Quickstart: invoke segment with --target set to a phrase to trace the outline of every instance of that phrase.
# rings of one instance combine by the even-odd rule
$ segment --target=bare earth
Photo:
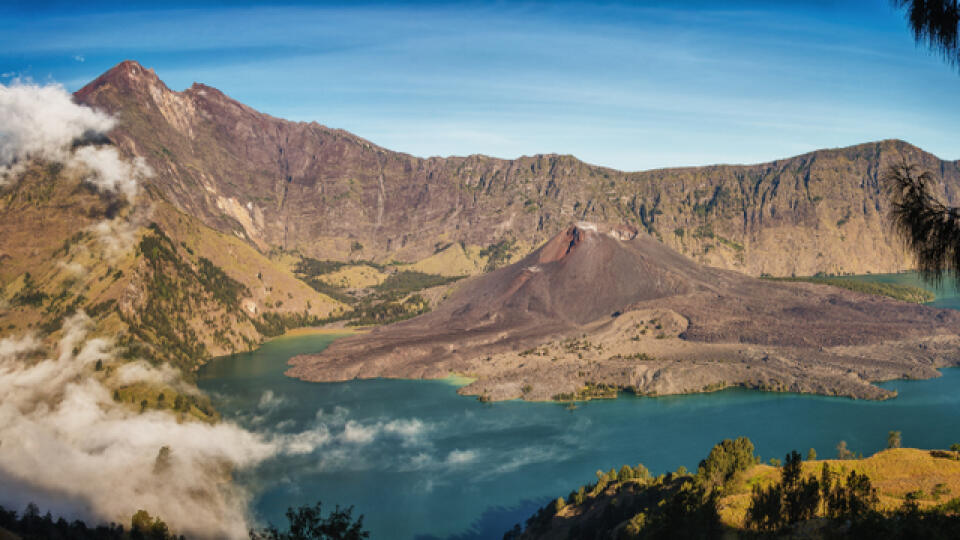
[[[704,267],[628,227],[580,223],[571,226],[519,262],[465,283],[432,313],[337,341],[320,354],[293,357],[287,375],[311,381],[339,381],[357,378],[440,378],[456,373],[477,379],[459,392],[492,400],[516,399],[541,400],[585,396],[584,387],[601,383],[641,394],[658,395],[709,391],[731,386],[876,399],[890,398],[894,394],[871,383],[896,378],[929,378],[939,376],[938,367],[960,365],[960,313],[813,284],[763,281],[730,271]]]

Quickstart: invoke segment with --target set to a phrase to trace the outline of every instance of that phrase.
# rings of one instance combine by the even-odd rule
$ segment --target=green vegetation
[[[758,530],[774,533],[792,525],[819,517],[832,519],[838,523],[861,520],[870,513],[875,511],[878,501],[877,493],[867,475],[851,471],[845,478],[838,472],[833,470],[828,463],[824,462],[819,479],[812,475],[802,479],[802,458],[796,450],[787,455],[781,471],[781,482],[765,488],[754,485],[746,519],[747,525]]]
[[[331,273],[349,264],[344,262],[328,260],[319,260],[307,257],[303,257],[294,267],[294,272],[308,277],[313,277],[325,274]]]
[[[935,296],[932,292],[921,288],[898,284],[858,281],[818,275],[807,277],[790,277],[776,278],[768,276],[761,276],[762,278],[775,281],[798,282],[804,282],[828,285],[862,293],[889,297],[901,301],[917,303],[926,303],[934,300]]]
[[[431,310],[430,302],[417,292],[430,288],[450,284],[464,277],[459,275],[450,277],[410,270],[397,271],[389,275],[383,282],[368,289],[348,291],[347,287],[339,287],[321,280],[319,276],[337,271],[347,266],[359,264],[370,266],[381,271],[387,271],[387,266],[367,261],[357,261],[350,263],[303,258],[296,264],[295,271],[299,278],[315,290],[354,308],[324,321],[306,321],[291,317],[282,324],[275,324],[275,329],[267,327],[260,331],[266,335],[279,335],[273,332],[283,333],[280,329],[339,320],[349,321],[349,325],[381,325],[408,319]],[[260,325],[273,325],[279,318],[275,315],[265,314]]]
[[[343,509],[338,506],[327,516],[323,516],[321,503],[317,502],[314,506],[303,506],[296,509],[288,508],[286,515],[289,523],[287,531],[282,532],[272,525],[262,530],[250,530],[250,540],[358,540],[370,537],[369,533],[363,527],[363,515],[358,516],[355,521],[352,516],[353,506]]]
[[[604,383],[599,383],[587,382],[583,387],[572,393],[558,393],[551,398],[556,401],[588,401],[592,399],[616,399],[618,395],[618,387]]]
[[[131,532],[130,536],[133,538],[141,538],[147,540],[165,540],[169,538],[174,538],[169,532],[167,525],[158,517],[154,518],[146,511],[141,509],[134,514],[131,521]]]
[[[352,311],[343,316],[352,326],[361,325],[387,324],[411,318],[430,311],[429,302],[419,294],[415,294],[402,301],[386,301],[366,303],[357,307]]]
[[[496,243],[489,245],[478,253],[482,257],[487,257],[487,262],[484,269],[486,273],[497,269],[505,265],[509,260],[516,247],[516,241],[513,239],[503,239]]]
[[[373,288],[379,293],[379,298],[390,300],[394,300],[414,292],[429,288],[448,284],[463,278],[460,276],[449,277],[424,273],[416,271],[404,270],[391,275],[382,283]]]
[[[198,394],[182,393],[171,387],[153,385],[145,383],[135,383],[114,390],[113,395],[114,401],[140,407],[142,413],[148,410],[167,410],[177,415],[182,419],[191,418],[206,422],[216,422],[220,418],[208,396]]]
[[[209,358],[209,353],[184,315],[188,308],[196,305],[202,294],[195,285],[203,283],[197,274],[178,254],[172,240],[155,224],[151,224],[149,233],[143,236],[136,250],[143,256],[149,270],[144,283],[144,303],[135,316],[121,313],[121,317],[128,326],[132,334],[151,347],[137,351],[155,362],[166,359],[186,372],[190,371],[198,360]],[[226,294],[226,290],[235,290],[234,286],[229,285],[219,293]],[[229,306],[239,305],[239,299],[233,298]]]
[[[700,464],[696,474],[691,475],[683,468],[653,478],[644,466],[624,466],[619,470],[597,471],[597,483],[584,485],[544,506],[528,519],[524,528],[517,524],[504,539],[545,538],[627,539],[670,538],[955,538],[960,530],[960,497],[938,503],[940,497],[949,494],[956,481],[957,466],[930,461],[947,453],[954,464],[955,452],[890,449],[869,459],[856,462],[805,463],[798,451],[789,452],[776,470],[760,463],[748,438],[720,441]],[[882,503],[872,475],[879,475],[887,501]],[[899,506],[891,505],[892,489],[901,494]],[[931,474],[940,479],[934,486]],[[933,485],[927,489],[914,486]]]
[[[721,490],[733,480],[735,476],[757,462],[754,452],[754,446],[748,438],[741,437],[734,440],[726,439],[714,446],[706,458],[699,463],[697,477],[699,482],[712,490]]]
[[[54,519],[49,511],[41,517],[38,506],[31,502],[20,516],[17,512],[0,507],[0,537],[5,538],[4,531],[14,534],[13,538],[34,539],[108,540],[167,540],[184,539],[171,533],[165,523],[159,518],[153,518],[145,510],[140,510],[132,516],[130,530],[126,531],[123,526],[115,523],[90,526],[79,520],[69,522],[62,518]]]
[[[132,516],[129,531],[119,524],[100,525],[91,527],[79,520],[69,522],[62,518],[55,519],[49,512],[42,516],[38,507],[31,502],[21,516],[0,506],[0,538],[7,538],[7,533],[13,533],[12,538],[37,539],[106,540],[181,540],[185,537],[172,534],[164,521],[141,509]],[[287,509],[288,529],[282,532],[272,525],[265,529],[249,531],[250,540],[358,540],[369,538],[369,533],[363,527],[363,514],[353,519],[353,506],[342,509],[338,506],[327,515],[323,515],[321,502],[311,505]]]
[[[836,448],[837,452],[837,459],[843,460],[848,459],[854,459],[854,453],[848,449],[846,441],[841,440],[838,444]]]
[[[888,433],[887,444],[887,448],[900,448],[902,443],[902,435],[900,431],[891,431]]]
[[[250,291],[246,286],[230,277],[206,258],[200,257],[197,262],[197,276],[201,286],[211,293],[214,299],[226,306],[233,309],[238,309],[240,298],[250,296]]]
[[[719,538],[723,530],[717,508],[717,498],[725,485],[739,473],[756,463],[751,442],[744,437],[734,441],[726,440],[717,445],[701,463],[696,475],[690,475],[682,466],[674,473],[653,477],[643,465],[632,467],[628,465],[607,472],[597,471],[597,482],[579,487],[568,496],[564,505],[560,505],[561,498],[542,508],[527,521],[525,529],[518,525],[504,536],[505,540],[531,537],[657,539],[686,538]],[[553,520],[569,507],[573,507],[564,517],[576,516],[563,536],[552,527],[567,525],[563,520]]]
[[[37,290],[30,273],[26,272],[24,276],[22,288],[14,295],[10,302],[14,306],[28,306],[39,307],[48,296],[44,293]]]

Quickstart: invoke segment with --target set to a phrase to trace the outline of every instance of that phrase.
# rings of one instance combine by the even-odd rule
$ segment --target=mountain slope
[[[318,382],[380,377],[439,378],[458,372],[478,379],[460,391],[490,399],[576,399],[621,388],[644,394],[672,394],[714,390],[733,385],[774,390],[881,399],[895,395],[870,382],[905,377],[937,377],[936,367],[956,364],[960,341],[960,313],[819,285],[761,280],[735,272],[702,266],[647,236],[623,226],[607,227],[582,222],[569,227],[521,261],[463,283],[449,299],[429,314],[335,342],[319,354],[294,357],[288,375]]]
[[[96,319],[98,333],[115,337],[128,349],[128,356],[168,362],[188,373],[211,357],[249,348],[289,327],[338,313],[344,306],[307,286],[292,274],[239,239],[214,231],[166,202],[159,193],[150,190],[135,204],[91,188],[80,176],[56,164],[33,163],[18,180],[0,192],[0,260],[0,327],[5,335],[17,335],[35,328],[56,338],[63,320],[81,309]]]
[[[816,152],[763,164],[669,169],[629,173],[586,164],[570,156],[542,155],[506,160],[480,156],[423,159],[387,150],[349,133],[315,124],[288,122],[259,113],[208,86],[197,83],[180,93],[169,90],[152,71],[130,61],[120,64],[76,93],[76,100],[117,115],[121,123],[109,136],[129,154],[144,156],[157,172],[156,184],[172,204],[222,232],[240,235],[263,252],[275,246],[317,258],[344,260],[353,258],[415,262],[432,255],[438,246],[457,242],[482,249],[503,240],[520,240],[527,250],[545,241],[575,219],[631,223],[652,233],[666,244],[706,264],[754,274],[807,275],[819,272],[879,272],[904,270],[912,265],[884,223],[887,205],[877,178],[886,164],[906,158],[944,177],[944,199],[955,203],[960,185],[960,164],[941,160],[902,141],[885,141]]]

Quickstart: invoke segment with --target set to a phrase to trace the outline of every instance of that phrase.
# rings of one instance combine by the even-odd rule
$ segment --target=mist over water
[[[624,396],[616,400],[589,402],[570,412],[563,404],[514,402],[485,403],[456,394],[456,387],[445,381],[372,380],[337,383],[309,383],[284,377],[285,361],[294,354],[320,351],[335,337],[322,335],[284,338],[267,344],[256,351],[215,361],[201,372],[200,387],[210,393],[225,417],[266,434],[323,433],[323,441],[311,451],[270,459],[236,479],[254,495],[253,512],[258,519],[283,525],[285,508],[322,501],[326,507],[354,505],[374,538],[498,538],[515,523],[524,521],[537,507],[594,479],[595,470],[643,463],[656,474],[684,466],[692,470],[718,440],[744,435],[752,439],[764,460],[812,447],[823,457],[834,457],[836,444],[843,439],[853,451],[868,455],[885,447],[887,431],[902,430],[904,446],[938,448],[960,441],[960,369],[946,369],[942,378],[926,381],[892,381],[882,385],[900,392],[896,400],[877,402],[731,389],[711,394],[650,398]]]

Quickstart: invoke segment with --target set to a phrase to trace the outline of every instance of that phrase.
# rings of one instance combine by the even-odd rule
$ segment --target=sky
[[[945,159],[960,159],[960,74],[914,41],[901,12],[887,0],[807,1],[541,3],[527,2],[288,2],[279,6],[258,2],[56,2],[9,0],[0,4],[0,83],[10,84],[16,79],[60,83],[73,92],[122,60],[133,59],[154,70],[171,89],[182,90],[196,81],[217,87],[233,98],[274,116],[345,129],[387,148],[420,156],[484,154],[505,158],[542,153],[572,154],[588,162],[626,170],[719,163],[757,163],[815,150],[891,138],[903,139]]]

